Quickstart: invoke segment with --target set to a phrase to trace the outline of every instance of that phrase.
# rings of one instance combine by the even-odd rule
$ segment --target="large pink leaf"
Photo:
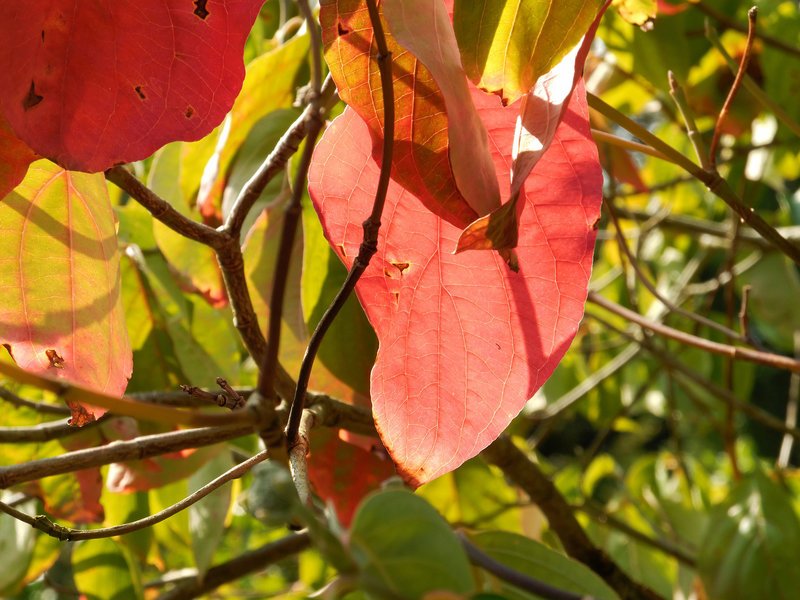
[[[140,0],[134,3],[105,0],[78,3],[74,0],[26,0],[22,2],[3,2],[0,11],[0,105],[14,132],[34,150],[70,169],[98,172],[115,164],[144,158],[169,141],[200,139],[219,124],[237,96],[244,76],[243,45],[264,0]]]
[[[380,347],[371,382],[373,411],[382,439],[405,479],[416,486],[452,469],[479,452],[499,434],[556,367],[575,334],[583,313],[601,198],[601,176],[596,150],[590,136],[585,99],[575,94],[548,152],[540,160],[520,192],[519,273],[513,273],[496,253],[468,252],[453,255],[460,230],[427,210],[420,200],[394,182],[390,187],[376,256],[355,289],[379,337]],[[330,243],[349,267],[357,253],[361,237],[361,223],[369,213],[380,169],[371,156],[370,130],[350,108],[332,124],[317,147],[309,177],[311,194]],[[488,131],[502,196],[508,197],[510,156],[517,112],[516,107],[502,108],[499,98],[473,90],[473,99]]]
[[[122,308],[119,261],[114,214],[110,205],[103,176],[68,172],[43,159],[33,164],[23,182],[0,203],[0,343],[6,346],[19,366],[30,371],[63,378],[114,395],[123,394],[132,370],[132,357]],[[105,411],[73,405],[73,423],[82,424]]]

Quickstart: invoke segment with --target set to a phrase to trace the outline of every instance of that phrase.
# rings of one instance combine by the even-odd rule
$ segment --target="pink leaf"
[[[496,253],[472,252],[453,254],[461,230],[427,210],[420,200],[394,182],[390,186],[376,255],[355,289],[379,338],[380,347],[371,380],[373,411],[380,436],[405,479],[416,486],[453,469],[485,448],[506,426],[553,371],[573,339],[583,312],[601,203],[601,175],[595,147],[590,137],[585,99],[574,95],[549,151],[542,157],[520,192],[519,274],[511,271]],[[372,143],[367,125],[349,108],[330,127],[316,149],[309,178],[311,195],[328,239],[348,267],[352,263],[361,240],[361,223],[370,211],[379,171],[371,155]],[[517,107],[502,108],[499,99],[473,89],[473,99],[488,132],[502,197],[507,195]]]

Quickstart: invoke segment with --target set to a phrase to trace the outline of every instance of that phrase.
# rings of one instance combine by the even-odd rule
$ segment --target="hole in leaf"
[[[35,92],[35,85],[33,81],[31,81],[31,85],[27,95],[23,101],[23,110],[27,111],[37,105],[43,100],[43,96],[40,95]]]
[[[186,118],[189,119],[193,116],[194,112],[194,108],[192,106],[188,106],[186,109],[185,113],[184,113]]]
[[[209,14],[206,6],[207,4],[207,0],[195,0],[194,4],[196,7],[193,12],[197,16],[204,21]]]
[[[141,100],[145,100],[146,99],[146,95],[144,94],[142,90],[142,86],[135,86],[135,90],[137,94]]]
[[[384,268],[383,273],[384,271],[384,275],[388,278],[393,278],[392,273],[386,268]]]
[[[56,350],[52,349],[47,349],[45,352],[50,364],[48,365],[52,368],[64,369],[64,358],[58,354]]]
[[[393,292],[393,293],[395,304],[399,306],[399,292]]]
[[[350,30],[343,27],[340,21],[337,24],[337,28],[338,34],[339,36],[343,36],[349,34]]]
[[[344,245],[342,244],[337,244],[338,248],[343,258],[347,256]]]
[[[392,265],[396,268],[397,268],[401,275],[411,266],[408,262],[391,262]]]

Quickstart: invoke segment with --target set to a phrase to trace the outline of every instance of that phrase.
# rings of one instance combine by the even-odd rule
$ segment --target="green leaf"
[[[123,544],[108,538],[95,540],[89,540],[77,543],[72,556],[75,582],[82,595],[89,600],[131,600],[144,598],[139,572],[129,550]]]
[[[3,558],[3,567],[0,571],[0,595],[5,596],[10,595],[20,583],[27,571],[32,560],[37,536],[37,531],[27,524],[3,512],[0,516],[0,554]],[[36,503],[33,499],[15,507],[28,515],[33,515],[36,508]],[[2,495],[3,502],[7,500],[6,495],[11,495],[5,491]]]
[[[527,93],[541,76],[550,71],[580,40],[594,20],[603,4],[603,0],[515,0],[501,3],[490,0],[455,0],[454,25],[464,68],[469,78],[481,88],[501,96],[505,104],[511,103]]]
[[[758,471],[754,475],[736,485],[725,502],[712,511],[708,528],[698,558],[698,570],[705,584],[709,597],[730,600],[761,598],[788,600],[796,598],[800,583],[800,571],[796,568],[800,561],[800,522],[793,508],[791,498],[785,489]]]
[[[354,559],[360,568],[362,581],[367,588],[390,590],[407,598],[421,598],[428,592],[441,589],[470,594],[474,589],[469,563],[460,543],[448,524],[431,505],[421,498],[405,490],[391,490],[369,496],[356,513],[350,532],[350,546]]]
[[[227,301],[221,274],[214,251],[210,247],[200,244],[177,233],[159,221],[154,222],[154,235],[159,248],[167,260],[186,280],[187,291],[193,287],[214,306],[224,306]],[[181,157],[182,143],[176,142],[163,147],[154,156],[147,184],[157,194],[184,215],[195,220],[200,220],[200,214],[195,210],[191,210],[179,184],[178,176],[181,172]]]
[[[540,543],[520,535],[503,531],[486,531],[470,535],[470,539],[480,548],[494,559],[515,570],[557,588],[579,594],[607,600],[619,599],[618,595],[604,583],[602,579],[582,564],[548,548]],[[524,592],[502,581],[494,581],[491,585],[491,591],[499,593],[510,600],[525,600],[539,597],[532,594]]]
[[[212,562],[214,553],[220,542],[225,529],[225,522],[231,500],[231,483],[229,482],[214,491],[194,504],[189,509],[189,525],[192,536],[192,547],[196,565],[200,573],[204,574]],[[190,495],[232,467],[233,463],[229,452],[224,452],[211,459],[188,479],[188,491]]]
[[[378,345],[376,335],[356,297],[351,295],[331,325],[318,351],[318,359],[339,379],[367,398],[370,391],[370,373],[374,363]],[[346,278],[347,271],[326,241],[318,218],[310,202],[305,202],[303,213],[304,248],[302,280],[302,299],[309,332],[314,330]],[[344,344],[350,350],[346,353],[340,352]]]

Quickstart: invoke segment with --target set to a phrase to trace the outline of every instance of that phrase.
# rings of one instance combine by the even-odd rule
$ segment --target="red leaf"
[[[315,429],[311,439],[312,447],[308,462],[310,482],[314,490],[322,499],[333,503],[339,520],[345,527],[349,526],[358,504],[370,492],[379,488],[381,483],[395,474],[394,465],[387,459],[379,440],[372,438],[375,448],[369,449],[342,440],[334,429]]]
[[[112,0],[77,2],[73,0],[27,0],[23,2],[4,2],[0,14],[0,64],[0,105],[14,132],[37,152],[70,169],[97,172],[116,164],[145,158],[169,141],[201,139],[222,121],[238,93],[244,76],[243,44],[264,0],[139,0],[134,4]]]
[[[556,367],[574,337],[583,312],[600,209],[602,180],[596,150],[590,136],[585,98],[575,93],[549,150],[539,161],[520,193],[519,273],[512,273],[497,253],[471,252],[452,254],[461,230],[427,210],[418,198],[395,183],[390,186],[376,255],[355,289],[381,342],[371,381],[373,412],[383,441],[405,479],[415,486],[453,469],[476,454],[496,438]],[[379,170],[371,155],[370,130],[350,108],[330,126],[316,149],[309,177],[311,195],[330,243],[349,267],[361,241],[361,223],[370,211]],[[473,98],[488,131],[502,194],[506,198],[517,107],[502,108],[498,99],[473,90]]]

